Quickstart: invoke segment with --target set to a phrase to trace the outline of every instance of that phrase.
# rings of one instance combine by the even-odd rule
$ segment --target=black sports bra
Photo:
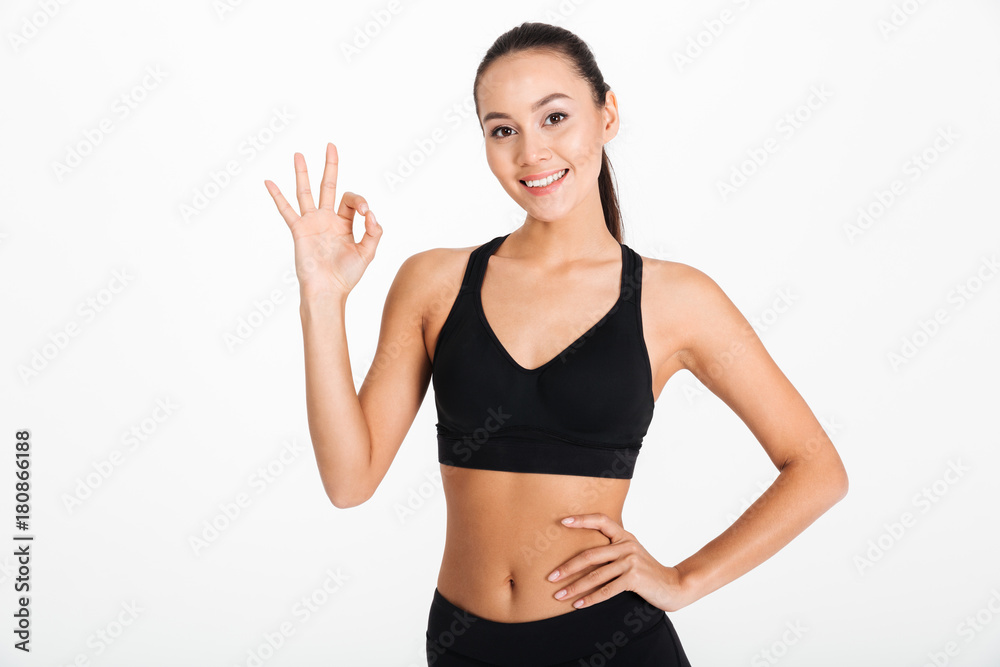
[[[608,313],[558,355],[535,369],[522,368],[506,351],[486,320],[481,301],[481,286],[489,258],[509,234],[495,238],[471,251],[460,290],[439,334],[434,353],[432,378],[437,412],[438,462],[459,467],[527,473],[542,473],[630,479],[654,410],[651,365],[643,336],[640,305],[642,264],[640,256],[623,243],[620,297]]]

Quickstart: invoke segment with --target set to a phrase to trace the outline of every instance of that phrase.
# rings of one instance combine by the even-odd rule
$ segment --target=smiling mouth
[[[519,181],[530,188],[543,188],[560,179],[568,173],[568,169],[563,169],[563,170],[542,179],[527,181],[523,180]]]

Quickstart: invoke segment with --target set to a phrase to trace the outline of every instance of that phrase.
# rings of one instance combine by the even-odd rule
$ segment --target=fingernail
[[[564,524],[569,524],[573,523],[574,519],[573,517],[567,517],[562,520],[563,525]]]
[[[548,580],[550,581],[554,581],[558,578],[559,574],[559,573],[558,569],[551,574],[549,575]]]
[[[576,608],[580,608],[584,605],[584,601],[585,600],[581,599],[577,601],[572,605]]]
[[[566,594],[566,590],[564,589],[556,593],[555,596],[558,600],[559,599],[563,598]]]

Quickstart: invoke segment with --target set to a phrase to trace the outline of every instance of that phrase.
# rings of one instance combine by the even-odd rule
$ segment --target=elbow
[[[363,504],[370,499],[371,494],[355,493],[332,493],[328,492],[327,495],[333,505],[339,509],[349,509]]]
[[[838,502],[846,497],[849,490],[849,481],[846,469],[841,467],[838,484],[836,487],[838,491],[835,502]]]
[[[825,498],[828,506],[832,506],[844,499],[849,491],[849,479],[845,468],[839,460],[835,463],[830,463],[823,465],[816,464],[800,468],[802,473],[810,477],[812,486],[818,496]],[[779,470],[791,469],[787,465]],[[797,465],[790,467],[799,469]]]
[[[330,495],[329,498],[334,506],[339,509],[347,509],[361,505],[368,499],[366,498],[362,498],[342,497]]]
[[[327,489],[327,495],[332,504],[339,509],[347,509],[359,506],[365,503],[372,497],[373,493],[362,488],[358,487],[347,489],[341,489],[335,490]]]
[[[839,502],[845,498],[849,489],[849,479],[845,468],[841,464],[832,469],[824,476],[828,490],[831,506]]]

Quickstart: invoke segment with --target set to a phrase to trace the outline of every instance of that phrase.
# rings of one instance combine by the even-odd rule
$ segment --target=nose
[[[527,165],[534,164],[547,159],[551,158],[551,153],[548,148],[545,136],[540,131],[526,130],[521,133],[520,152],[518,157],[522,165]]]

